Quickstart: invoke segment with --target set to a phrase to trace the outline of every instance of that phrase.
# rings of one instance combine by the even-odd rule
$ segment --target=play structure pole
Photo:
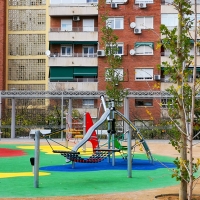
[[[110,117],[111,119],[111,114],[110,112],[108,119],[107,117],[108,125],[107,137],[108,143],[108,149],[112,148],[111,147],[111,131],[110,133],[111,128],[111,124]],[[108,156],[108,163],[110,163],[110,153]]]
[[[132,158],[131,149],[132,143],[131,132],[130,127],[125,121],[124,124],[125,122],[124,127],[124,133],[126,134],[125,137],[127,137],[128,145],[128,150],[127,154],[128,154],[127,160],[127,164],[128,178],[132,178]],[[126,96],[124,99],[124,115],[128,120],[129,118],[129,100]],[[128,130],[128,136],[126,133]]]
[[[129,121],[129,100],[126,96],[124,99],[124,115]],[[124,133],[126,133],[126,132],[129,128],[129,126],[125,121],[124,124]],[[127,135],[125,135],[124,138],[127,139]]]
[[[113,148],[112,157],[112,166],[115,166],[115,151],[114,153],[115,145],[115,132],[116,134],[115,127],[115,115],[114,111],[115,113],[114,100],[112,100],[111,103],[111,127],[112,141],[112,150]]]
[[[131,139],[131,131],[129,127],[128,136],[128,151],[127,164],[128,178],[132,178],[132,160],[131,147],[132,146],[131,142],[132,144]]]
[[[35,160],[34,165],[34,187],[37,188],[39,187],[39,162],[40,146],[40,131],[36,131],[35,134],[35,157],[34,162]]]
[[[111,126],[111,121],[110,120],[111,116],[111,112],[107,118],[108,126],[107,136],[108,144],[108,149],[110,149],[111,145],[110,146],[111,136],[111,132],[110,134]],[[106,105],[105,100],[103,95],[101,96],[100,97],[103,107],[104,111],[106,111]],[[108,163],[110,163],[110,153],[108,156]],[[109,101],[109,106],[111,106],[110,103]]]

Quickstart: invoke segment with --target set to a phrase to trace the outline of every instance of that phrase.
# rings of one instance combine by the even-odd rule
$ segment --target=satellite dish
[[[131,54],[129,55],[135,55],[135,50],[133,49],[131,49],[129,53]]]
[[[131,28],[135,28],[136,27],[136,23],[135,22],[131,22],[130,27]]]
[[[47,49],[45,53],[46,55],[46,56],[50,57],[50,53],[52,53],[48,50]]]

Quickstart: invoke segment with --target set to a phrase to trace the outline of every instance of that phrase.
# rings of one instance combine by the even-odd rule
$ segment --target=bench
[[[38,131],[39,131],[43,134],[47,134],[51,133],[51,130],[49,129],[31,129],[29,133],[29,138],[34,139],[35,137],[35,132]]]

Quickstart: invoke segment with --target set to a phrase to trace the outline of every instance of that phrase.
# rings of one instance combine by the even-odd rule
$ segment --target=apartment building
[[[5,88],[5,66],[6,54],[5,50],[6,44],[5,40],[6,42],[6,0],[0,0],[0,50],[0,68],[0,90],[4,90]]]
[[[107,15],[107,21],[113,29],[115,34],[118,36],[118,51],[117,55],[122,58],[121,74],[124,74],[124,79],[122,82],[124,88],[128,88],[135,91],[154,91],[161,89],[155,85],[159,86],[160,82],[160,73],[157,66],[160,62],[160,51],[156,49],[157,42],[160,41],[160,29],[159,31],[160,23],[160,1],[152,0],[137,0],[133,1],[123,0],[113,0],[112,2],[107,0],[105,5],[100,7],[99,12],[99,23],[100,25],[101,16]],[[152,124],[160,118],[160,112],[159,99],[147,98],[141,95],[141,98],[133,99],[129,99],[130,110],[129,117],[138,126],[142,125],[140,120],[140,119],[147,120],[143,122],[147,125]],[[98,57],[98,90],[104,90],[106,86],[105,77],[106,69],[110,67],[105,62],[106,57]],[[99,31],[98,39],[99,41],[99,51],[106,49],[102,44],[102,32]]]
[[[169,30],[171,30],[176,27],[177,27],[178,23],[178,14],[176,10],[174,8],[171,3],[174,1],[170,0],[164,0],[166,1],[161,1],[161,23],[166,25]],[[161,67],[161,91],[164,91],[172,85],[170,81],[170,76],[166,75],[164,75],[164,68]],[[163,49],[165,48],[161,47],[161,64],[166,61],[170,63],[171,61],[169,57],[170,53],[168,49]],[[194,55],[194,30],[194,23],[191,29],[190,30],[191,42],[191,46],[190,55]],[[196,71],[198,79],[200,76],[200,52],[198,48],[197,55],[197,67]],[[162,108],[163,106],[162,112],[162,116],[168,116],[166,108],[167,103],[167,99],[164,98],[160,101],[162,101]],[[197,19],[198,23],[200,19],[200,1],[198,0],[197,1]],[[188,78],[188,82],[192,82],[193,80],[193,76],[189,74]],[[194,0],[191,1],[192,10],[194,11]],[[194,14],[190,16],[190,20],[194,22]],[[192,71],[193,69],[192,63],[190,67]],[[198,35],[197,36],[199,41],[200,37],[199,35]],[[163,37],[162,35],[161,38]]]
[[[48,60],[45,54],[46,49],[48,49],[48,43],[46,43],[48,36],[46,27],[49,27],[49,22],[48,9],[46,0],[6,0],[7,7],[6,26],[7,39],[6,37],[6,53],[7,57],[6,62],[6,90],[47,90],[48,80],[48,74],[47,65]]]
[[[97,0],[51,0],[49,8],[50,23],[49,32],[49,49],[46,53],[49,58],[49,90],[58,90],[62,88],[62,90],[85,91],[83,90],[92,91],[98,91],[98,60],[97,56],[98,32],[98,17]],[[73,107],[78,109],[82,113],[86,111],[90,112],[92,116],[97,116],[96,101],[93,99],[85,99],[77,100],[73,99]]]

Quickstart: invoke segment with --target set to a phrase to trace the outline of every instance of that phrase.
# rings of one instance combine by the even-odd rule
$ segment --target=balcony
[[[76,53],[74,53],[69,56],[61,56],[60,53],[51,53],[51,54],[49,58],[49,66],[97,66],[98,64],[97,54],[96,53],[92,54]]]
[[[60,28],[50,28],[49,37],[49,41],[61,41],[62,44],[62,41],[72,41],[70,42],[81,41],[85,42],[92,41],[98,41],[98,28],[96,27],[79,27],[73,28],[69,31],[67,30],[63,30],[59,27]]]
[[[98,3],[98,0],[50,0],[50,4],[51,6],[54,5],[58,5],[63,4],[61,5],[72,4],[85,4]]]
[[[50,91],[54,90],[58,91],[62,89],[65,91],[71,90],[73,87],[73,91],[97,91],[98,89],[98,84],[97,79],[95,83],[95,81],[82,81],[75,80],[74,82],[49,82],[48,85],[49,88],[47,89]]]
[[[65,4],[63,5],[62,3],[62,6],[57,3],[57,1],[60,2],[58,1],[60,0],[56,0],[56,3],[57,4],[51,4],[49,8],[49,15],[52,16],[62,16],[79,15],[91,15],[89,16],[96,15],[96,16],[98,15],[98,11],[97,7],[91,4],[92,3],[87,3],[80,5],[81,4],[73,5],[75,4],[71,4],[67,3],[70,5]]]

